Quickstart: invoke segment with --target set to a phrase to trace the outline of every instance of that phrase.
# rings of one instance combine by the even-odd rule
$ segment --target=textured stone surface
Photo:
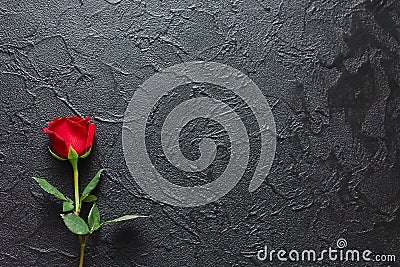
[[[254,257],[256,251],[267,245],[274,248],[318,249],[334,245],[339,237],[346,237],[350,248],[369,249],[376,253],[396,254],[399,260],[400,200],[400,160],[398,143],[400,138],[400,3],[396,0],[300,1],[152,1],[106,0],[27,1],[1,0],[0,5],[0,195],[1,202],[0,266],[75,266],[78,255],[78,241],[65,228],[59,217],[60,205],[41,191],[31,178],[34,174],[48,179],[72,196],[71,170],[68,164],[57,162],[46,152],[48,140],[41,130],[52,117],[72,115],[91,115],[98,126],[95,146],[91,157],[81,162],[82,179],[88,179],[100,168],[107,169],[97,192],[100,198],[98,204],[104,219],[127,213],[152,214],[151,219],[123,223],[105,228],[90,238],[87,250],[87,266],[245,266],[262,265]],[[154,73],[168,66],[191,60],[209,60],[227,64],[244,72],[259,86],[272,107],[277,125],[278,138],[276,158],[267,181],[253,195],[247,192],[252,167],[233,191],[215,203],[196,208],[177,208],[153,202],[135,183],[124,162],[121,141],[122,118],[127,105],[138,86]],[[223,146],[227,136],[219,126],[200,119],[182,133],[184,138],[193,138],[218,131]],[[213,175],[218,175],[229,158],[223,150]],[[182,145],[188,158],[196,158],[196,150],[183,140]],[[171,170],[170,177],[176,184],[183,183]],[[214,177],[199,175],[203,182]],[[198,176],[185,182],[196,183]],[[325,263],[331,266],[342,266],[338,263]],[[210,132],[201,132],[207,125]],[[347,266],[362,266],[350,262]]]

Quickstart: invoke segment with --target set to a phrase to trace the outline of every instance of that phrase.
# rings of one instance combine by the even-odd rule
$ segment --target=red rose
[[[96,125],[89,122],[90,117],[84,118],[74,116],[72,117],[55,118],[52,122],[48,122],[49,128],[43,128],[43,131],[48,134],[52,145],[52,152],[57,156],[63,159],[68,159],[68,154],[71,147],[76,151],[79,157],[86,156],[85,153],[89,152],[93,143],[94,134]]]

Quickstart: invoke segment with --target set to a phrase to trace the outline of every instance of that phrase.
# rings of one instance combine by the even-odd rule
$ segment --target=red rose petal
[[[80,156],[87,152],[93,144],[94,135],[96,126],[94,123],[89,123],[90,117],[83,118],[76,116],[56,118],[51,122],[48,123],[49,127],[42,129],[49,135],[53,148],[53,152],[60,156],[67,159],[70,146],[72,146],[78,154]]]
[[[55,123],[61,120],[61,118],[53,118],[55,119],[51,122],[46,123],[49,125],[49,128]]]
[[[68,117],[65,119],[71,120],[77,122],[81,121],[83,119],[81,117],[73,116],[69,117]]]
[[[88,133],[86,128],[81,125],[77,122],[72,120],[68,120],[67,118],[62,118],[56,121],[51,125],[50,130],[58,134],[65,143],[67,147],[72,146],[80,156],[84,154],[86,149],[87,137]]]
[[[86,128],[86,126],[88,122],[90,119],[90,117],[89,116],[85,118],[77,117],[78,116],[74,116],[66,118],[67,119],[78,123],[82,126]]]
[[[43,128],[43,131],[49,136],[52,146],[52,151],[57,155],[60,157],[64,158],[68,158],[68,152],[69,148],[61,137],[56,133],[47,128]]]
[[[87,150],[92,146],[93,142],[94,136],[96,125],[93,123],[89,123],[88,126],[88,134],[86,146],[86,150]]]

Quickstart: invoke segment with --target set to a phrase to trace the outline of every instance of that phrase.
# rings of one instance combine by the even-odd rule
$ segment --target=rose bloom
[[[93,143],[94,136],[96,125],[89,122],[90,117],[84,118],[74,116],[70,117],[55,118],[52,122],[48,122],[48,128],[43,128],[43,131],[49,136],[52,146],[52,152],[58,156],[64,159],[68,159],[68,153],[71,147],[75,150],[80,157],[89,151]]]

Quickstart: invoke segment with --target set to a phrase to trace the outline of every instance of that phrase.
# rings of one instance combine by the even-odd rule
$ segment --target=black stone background
[[[400,259],[399,161],[400,99],[400,0],[303,1],[293,0],[271,1],[158,1],[102,0],[28,1],[0,0],[0,195],[1,201],[0,266],[76,266],[78,258],[78,240],[68,232],[59,218],[60,205],[38,187],[30,177],[39,175],[57,185],[62,191],[73,195],[70,165],[54,160],[46,150],[49,142],[41,129],[54,117],[89,114],[98,125],[93,155],[81,162],[81,183],[92,177],[99,168],[106,169],[97,192],[102,217],[108,219],[127,213],[151,214],[151,218],[110,226],[93,235],[88,241],[86,266],[255,266],[265,264],[255,260],[254,254],[265,245],[277,249],[322,249],[335,245],[338,238],[346,238],[349,248],[368,249],[380,254],[394,254]],[[208,60],[227,64],[244,72],[259,86],[272,107],[277,125],[278,139],[276,157],[267,181],[253,194],[247,192],[251,170],[229,194],[215,203],[196,208],[177,208],[152,201],[135,183],[124,162],[121,141],[121,127],[124,112],[137,87],[153,74],[166,67],[191,60]],[[219,163],[224,164],[229,159],[226,133],[212,122],[200,120],[183,130],[182,137],[194,138],[219,130],[225,147]],[[272,266],[363,266],[363,263],[284,263],[274,262]],[[182,145],[188,158],[196,158],[197,151],[183,138]],[[197,124],[210,127],[208,132],[196,134]],[[376,264],[372,266],[399,266],[398,262],[394,264]],[[224,168],[216,164],[216,174]],[[155,108],[154,115],[164,112]]]

